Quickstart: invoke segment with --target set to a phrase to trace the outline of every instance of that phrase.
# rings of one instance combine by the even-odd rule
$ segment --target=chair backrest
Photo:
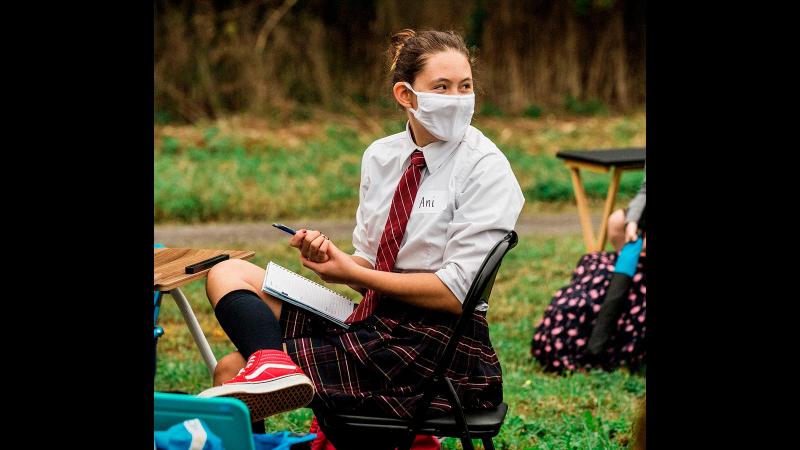
[[[462,307],[462,312],[456,324],[452,335],[434,372],[434,376],[441,375],[449,364],[453,357],[461,337],[467,325],[472,319],[472,315],[480,301],[488,302],[498,270],[506,253],[518,243],[518,237],[516,232],[512,230],[492,248],[484,260],[467,294]]]
[[[471,320],[476,307],[481,301],[488,302],[494,283],[497,274],[504,256],[518,243],[518,234],[512,230],[497,243],[486,256],[467,294],[462,307],[462,313],[457,321],[453,332],[428,384],[416,415],[420,418],[429,406],[431,401],[439,388],[438,381],[451,362],[464,331]]]
[[[255,450],[250,415],[244,403],[238,399],[225,397],[209,398],[201,398],[192,395],[154,392],[154,430],[166,430],[171,426],[189,419],[198,418],[203,420],[211,431],[221,439],[224,447],[230,449]]]

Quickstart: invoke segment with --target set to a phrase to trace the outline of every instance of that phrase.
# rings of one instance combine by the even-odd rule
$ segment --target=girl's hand
[[[339,249],[328,239],[324,245],[326,245],[327,258],[325,262],[319,263],[306,257],[301,254],[301,261],[304,266],[312,270],[319,275],[322,280],[329,283],[353,284],[355,272],[361,268],[350,256]]]
[[[303,230],[298,231],[290,240],[290,246],[300,249],[302,258],[318,263],[325,263],[329,258],[327,252],[330,241],[325,235],[316,230]]]
[[[638,233],[638,226],[636,222],[631,222],[626,225],[625,234],[625,238],[626,242],[635,242],[638,238],[637,231]]]

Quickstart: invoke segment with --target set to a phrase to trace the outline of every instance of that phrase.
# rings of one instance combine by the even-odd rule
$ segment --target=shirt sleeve
[[[514,228],[525,200],[520,187],[507,160],[500,154],[493,153],[482,157],[473,167],[456,196],[456,203],[453,219],[448,225],[446,234],[447,240],[444,252],[444,265],[435,273],[462,304],[483,261],[492,247]]]
[[[365,198],[370,185],[370,178],[368,168],[368,155],[370,147],[363,154],[361,168],[361,176],[359,192],[359,204],[356,214],[356,225],[353,234],[352,242],[355,250],[352,256],[358,256],[368,261],[375,267],[377,249],[371,249],[369,245],[366,223],[365,210]]]
[[[626,216],[626,223],[634,222],[638,223],[640,220],[646,204],[646,174],[639,191],[629,204]]]

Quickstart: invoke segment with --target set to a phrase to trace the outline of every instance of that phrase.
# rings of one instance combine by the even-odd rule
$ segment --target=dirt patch
[[[154,231],[154,241],[172,247],[196,247],[210,244],[225,243],[237,243],[253,245],[267,245],[287,241],[288,235],[272,227],[270,222],[256,222],[254,223],[224,223],[185,225],[156,225]],[[522,236],[546,236],[581,235],[580,223],[576,211],[561,213],[542,213],[522,215],[518,220],[516,230]],[[321,230],[334,240],[350,241],[355,224],[354,220],[322,220],[306,224],[308,228]],[[600,218],[600,213],[595,213],[592,218],[596,231]]]

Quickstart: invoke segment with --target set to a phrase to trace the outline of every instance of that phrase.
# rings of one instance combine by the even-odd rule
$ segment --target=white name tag
[[[421,213],[432,213],[444,211],[447,201],[447,191],[437,190],[430,191],[419,192],[415,198],[414,209]]]

